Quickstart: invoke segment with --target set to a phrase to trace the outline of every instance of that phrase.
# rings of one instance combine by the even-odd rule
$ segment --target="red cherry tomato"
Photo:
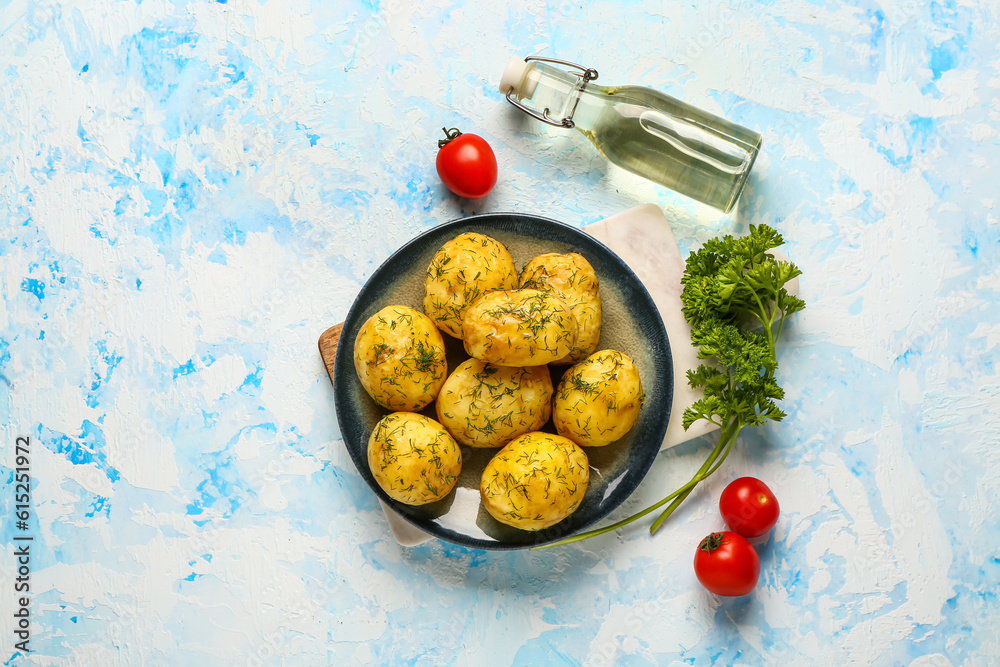
[[[484,197],[492,190],[497,180],[497,160],[492,150],[484,139],[474,134],[464,134],[454,127],[450,130],[443,128],[447,138],[439,141],[439,150],[436,160],[437,171],[445,186],[458,196],[472,199]]]
[[[758,581],[760,570],[759,558],[753,547],[744,537],[729,531],[710,534],[700,543],[694,559],[694,567],[697,578],[710,592],[723,596],[737,596],[746,594],[752,591]]]
[[[747,538],[757,537],[765,534],[774,526],[779,516],[780,509],[778,502],[773,493],[762,481],[752,477],[742,477],[731,482],[724,490],[720,498],[720,511],[726,523],[731,530]]]

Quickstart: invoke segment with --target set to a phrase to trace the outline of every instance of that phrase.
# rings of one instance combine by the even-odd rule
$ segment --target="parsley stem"
[[[543,549],[577,542],[611,532],[627,525],[649,514],[694,487],[700,480],[691,479],[688,483],[656,503],[635,514],[608,526],[578,534],[552,543],[531,548],[531,550]]]
[[[719,468],[731,449],[742,426],[732,421],[723,430],[718,443],[702,466],[692,479],[675,491],[652,505],[639,512],[608,526],[578,534],[552,543],[531,548],[534,550],[570,544],[611,532],[627,525],[658,509],[667,503],[673,501],[653,525],[650,530],[654,533],[701,481],[712,474]]]
[[[773,322],[767,321],[767,318],[761,316],[761,314],[755,311],[751,311],[750,313],[760,324],[762,329],[767,329]]]
[[[649,531],[651,535],[655,534],[666,520],[666,519],[670,517],[676,509],[690,494],[694,490],[694,486],[689,486],[681,495],[677,496],[674,500],[659,516],[650,527]]]
[[[759,297],[755,291],[751,290],[751,293],[759,308],[759,313],[754,313],[760,321],[764,329],[770,346],[773,351],[775,340],[773,336],[772,326],[773,322],[773,316],[769,319],[767,311]]]
[[[780,337],[784,322],[786,317],[784,312],[782,310],[782,314],[779,322],[777,331],[774,337],[775,343],[779,337]]]
[[[654,534],[671,515],[685,498],[694,490],[694,486],[712,474],[717,470],[728,455],[738,434],[742,427],[737,421],[733,420],[723,430],[715,447],[705,462],[688,484],[687,489],[682,495],[677,497],[671,504],[654,522],[650,528],[650,533]]]

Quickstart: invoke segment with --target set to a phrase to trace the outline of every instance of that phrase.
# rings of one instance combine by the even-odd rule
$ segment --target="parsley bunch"
[[[704,396],[683,412],[684,429],[703,418],[721,428],[720,439],[705,462],[688,483],[653,505],[612,525],[576,535],[547,546],[571,543],[616,530],[670,503],[650,527],[653,534],[701,481],[715,472],[729,454],[741,430],[747,426],[760,426],[769,420],[780,421],[786,414],[775,404],[785,394],[774,378],[777,368],[775,346],[787,317],[803,309],[806,303],[787,292],[786,285],[802,273],[792,262],[775,259],[768,251],[785,243],[781,235],[767,225],[750,225],[750,235],[738,238],[730,236],[710,240],[688,257],[682,282],[683,313],[692,330],[692,341],[699,351],[699,357],[709,362],[687,372],[691,387],[703,388]]]

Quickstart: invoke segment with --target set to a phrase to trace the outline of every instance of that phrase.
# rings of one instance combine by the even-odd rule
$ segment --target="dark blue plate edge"
[[[411,516],[394,508],[396,503],[379,486],[371,475],[366,457],[359,458],[346,443],[347,437],[344,430],[348,409],[343,403],[349,402],[341,396],[338,379],[344,372],[344,363],[353,372],[353,339],[342,335],[335,357],[334,368],[334,401],[338,424],[345,447],[359,473],[371,489],[398,517],[430,535],[463,547],[493,551],[523,550],[557,541],[582,531],[605,518],[628,498],[623,496],[619,503],[602,514],[573,527],[570,531],[528,543],[513,543],[478,539]],[[583,239],[583,244],[590,243],[603,249],[631,279],[625,283],[626,292],[637,292],[634,296],[645,301],[651,311],[658,314],[658,309],[649,292],[625,261],[602,242],[579,228],[538,215],[509,212],[493,212],[473,215],[448,221],[419,233],[386,258],[370,275],[356,297],[344,320],[344,334],[366,301],[362,297],[375,288],[374,279],[382,274],[383,270],[415,246],[421,245],[427,235],[445,233],[450,228],[461,227],[481,221],[501,222],[505,219],[518,218],[528,221],[538,221],[566,231],[570,236]],[[661,316],[654,321],[662,331],[662,345],[658,340],[652,350],[653,357],[662,360],[669,377],[656,379],[663,382],[666,415],[656,433],[655,441],[661,445],[669,422],[673,396],[673,364],[669,341]],[[659,444],[655,453],[637,467],[629,467],[628,478],[636,480],[636,486],[645,476],[659,452]],[[358,433],[360,441],[367,441],[368,434]]]

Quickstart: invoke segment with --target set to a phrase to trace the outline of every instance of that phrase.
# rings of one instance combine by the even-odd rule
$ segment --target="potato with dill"
[[[625,435],[635,423],[645,398],[638,370],[630,357],[616,350],[603,350],[593,354],[567,370],[557,387],[553,410],[553,421],[558,433],[583,446],[604,446],[616,441]]]
[[[577,341],[569,355],[551,363],[558,364],[571,364],[581,360],[596,350],[600,339],[602,314],[598,279],[592,265],[579,253],[547,253],[531,259],[520,274],[520,287],[537,289],[554,294],[569,306],[577,322]]]
[[[354,363],[359,378],[364,388],[380,406],[391,410],[418,411],[432,402],[446,379],[447,365],[443,339],[438,329],[427,316],[413,308],[398,305],[383,308],[365,322],[355,339],[354,350]]]
[[[377,483],[393,500],[410,505],[422,505],[442,499],[455,487],[462,465],[461,452],[458,445],[441,424],[425,416],[410,412],[395,412],[384,417],[377,423],[369,439],[367,452],[370,469]]]
[[[518,367],[498,366],[475,359],[468,359],[457,367],[445,382],[437,398],[436,407],[438,419],[460,444],[483,448],[500,447],[524,433],[540,429],[550,418],[553,386],[547,366]]]
[[[476,300],[466,312],[463,321],[463,337],[466,352],[472,357],[490,363],[503,366],[535,366],[544,365],[565,357],[576,344],[577,327],[575,318],[567,305],[553,294],[533,289],[491,291]]]
[[[463,338],[462,323],[465,310],[481,295],[495,289],[512,289],[517,287],[518,277],[513,258],[506,247],[491,237],[476,233],[463,233],[448,241],[437,251],[428,268],[425,282],[424,311],[442,331],[458,339]]]
[[[585,494],[589,480],[589,461],[583,450],[569,439],[558,435],[537,431],[520,436],[504,447],[487,465],[481,477],[480,494],[484,507],[499,522],[525,530],[540,530],[558,523],[577,509]]]

